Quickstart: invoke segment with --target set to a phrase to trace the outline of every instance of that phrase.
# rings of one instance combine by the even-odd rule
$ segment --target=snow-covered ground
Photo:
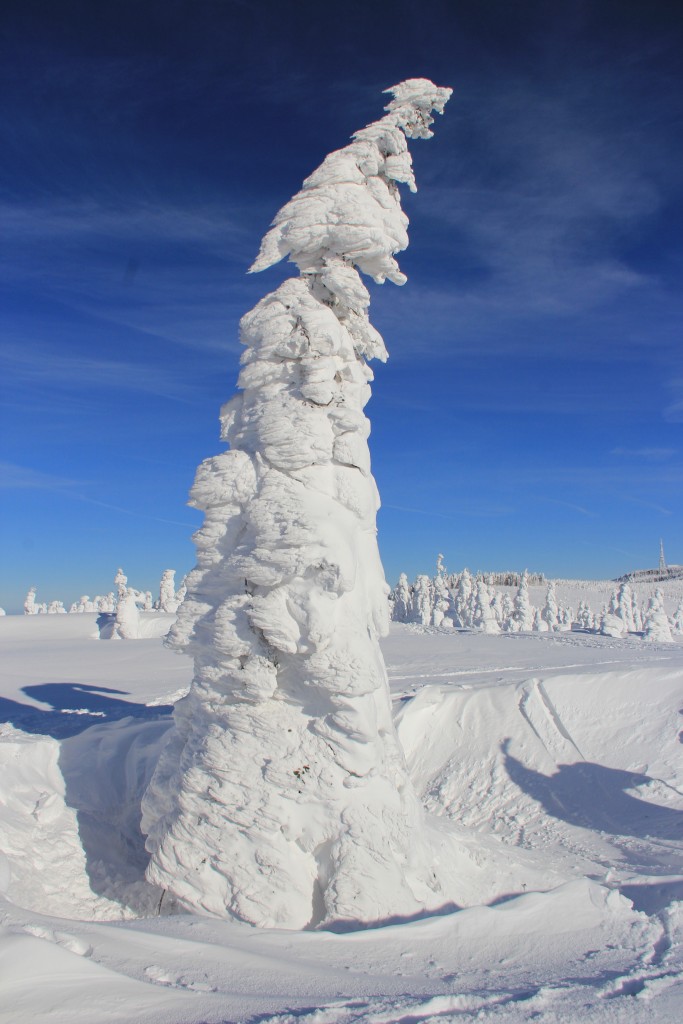
[[[139,830],[140,800],[170,724],[171,704],[185,691],[191,675],[191,661],[167,652],[159,639],[173,616],[144,617],[148,640],[99,641],[95,615],[0,617],[0,911],[0,1018],[15,1022],[159,1022],[181,1024],[237,1021],[319,1024],[491,1021],[588,1022],[679,1022],[683,1010],[683,642],[657,643],[580,633],[486,635],[395,623],[383,646],[390,673],[397,725],[413,780],[427,808],[442,877],[450,878],[454,901],[434,916],[358,931],[275,931],[177,913],[142,877],[147,859]],[[599,607],[602,590],[579,587]]]

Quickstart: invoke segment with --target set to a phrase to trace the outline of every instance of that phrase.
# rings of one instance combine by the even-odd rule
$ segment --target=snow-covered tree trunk
[[[388,627],[388,593],[376,543],[377,493],[367,447],[369,424],[363,413],[373,378],[365,359],[387,357],[382,340],[368,320],[369,296],[355,267],[379,281],[405,282],[393,255],[407,246],[406,219],[400,207],[398,182],[415,189],[406,138],[430,138],[431,110],[441,111],[451,92],[420,78],[394,86],[386,117],[357,133],[349,146],[329,155],[277,217],[251,270],[263,270],[288,254],[301,273],[267,296],[242,320],[243,366],[238,383],[241,392],[222,409],[223,436],[232,448],[200,465],[190,498],[207,516],[196,538],[198,556],[170,643],[194,655],[195,673],[191,692],[175,709],[175,728],[144,799],[143,824],[151,859],[147,877],[192,909],[262,925],[295,928],[340,920],[375,921],[441,904],[421,819],[392,722],[386,672],[378,641]]]

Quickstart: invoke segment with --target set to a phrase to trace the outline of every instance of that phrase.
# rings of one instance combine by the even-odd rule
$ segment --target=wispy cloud
[[[663,414],[665,419],[669,422],[678,423],[683,421],[683,377],[669,381],[669,387],[674,395],[674,399],[664,410]]]
[[[43,385],[53,390],[84,392],[93,389],[134,392],[153,395],[180,402],[193,402],[199,393],[192,383],[161,365],[147,365],[137,362],[86,357],[71,353],[62,353],[36,347],[29,349],[10,344],[3,348],[4,381],[8,391],[17,387],[30,389]]]
[[[646,157],[642,143],[648,131],[635,118],[629,126],[623,122],[623,94],[615,88],[615,81],[601,81],[594,75],[587,75],[560,91],[555,81],[544,96],[521,77],[504,80],[501,92],[481,96],[474,91],[463,98],[473,110],[482,108],[486,115],[476,122],[466,121],[471,143],[466,157],[457,167],[459,182],[436,188],[433,183],[419,199],[422,211],[447,224],[458,248],[463,272],[453,287],[465,298],[485,297],[488,303],[511,310],[521,309],[561,314],[591,308],[620,294],[649,284],[649,276],[633,266],[625,254],[629,233],[659,212],[665,200],[657,169],[662,154],[652,152],[652,132]]]
[[[4,461],[0,461],[0,488],[6,490],[32,490],[65,491],[74,486],[81,482],[52,474],[46,473],[27,467]]]
[[[544,502],[558,506],[567,508],[584,516],[592,518],[596,518],[597,514],[580,505],[562,500],[552,498],[544,497],[540,499]]]
[[[83,481],[75,480],[9,462],[0,461],[0,489],[8,491],[41,490],[61,495],[72,500],[105,509],[128,516],[182,527],[187,530],[196,528],[196,523],[185,522],[158,516],[95,499],[75,489],[83,487]]]
[[[618,447],[611,450],[611,454],[620,457],[631,459],[659,462],[666,461],[676,456],[678,453],[676,449],[670,448],[643,447],[639,448],[628,448]]]

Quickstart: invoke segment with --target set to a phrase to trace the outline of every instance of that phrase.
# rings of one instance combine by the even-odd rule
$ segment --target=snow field
[[[167,652],[157,639],[112,643],[96,640],[86,616],[5,617],[0,622],[3,689],[0,741],[0,846],[1,850],[0,1015],[13,1022],[163,1021],[169,1024],[236,1021],[312,1022],[499,1021],[678,1021],[683,1007],[682,902],[683,898],[681,712],[683,705],[683,646],[574,634],[487,635],[396,624],[383,644],[398,729],[413,784],[426,808],[434,865],[458,910],[362,931],[266,931],[182,913],[143,879],[146,861],[140,826],[140,800],[169,726],[170,703],[189,683],[190,663]],[[54,635],[55,619],[68,635]]]

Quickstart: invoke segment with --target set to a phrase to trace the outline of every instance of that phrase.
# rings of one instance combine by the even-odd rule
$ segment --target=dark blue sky
[[[244,276],[272,217],[329,150],[343,146],[353,131],[382,115],[384,87],[421,75],[455,91],[431,141],[411,143],[420,192],[405,197],[412,245],[398,260],[410,279],[404,288],[372,286],[372,316],[392,356],[377,372],[371,405],[373,467],[381,492],[380,545],[388,578],[430,570],[440,550],[450,569],[530,568],[558,576],[611,576],[656,562],[662,536],[671,562],[683,562],[682,493],[683,351],[681,337],[683,250],[683,9],[668,3],[433,0],[331,4],[257,0],[4,2],[0,51],[0,323],[2,354],[2,555],[0,605],[15,610],[32,583],[44,600],[107,591],[119,563],[136,586],[155,589],[164,567],[186,571],[195,561],[190,536],[201,517],[184,505],[197,462],[219,450],[217,412],[234,390],[239,354],[237,320],[292,267]]]

